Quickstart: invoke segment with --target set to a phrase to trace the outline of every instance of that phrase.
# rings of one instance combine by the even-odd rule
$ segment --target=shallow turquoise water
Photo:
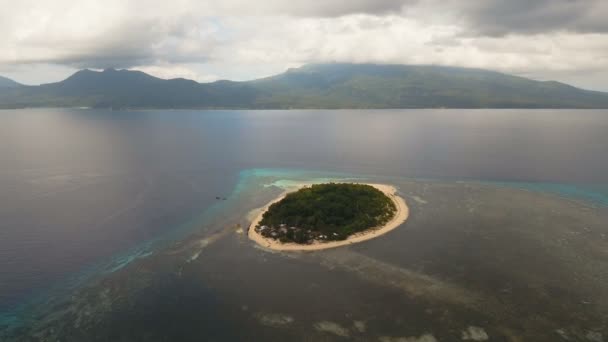
[[[534,191],[546,192],[555,194],[569,198],[583,200],[599,205],[608,206],[608,184],[586,184],[582,185],[572,184],[542,183],[509,182],[490,182],[493,184],[506,186]]]
[[[604,206],[608,204],[608,161],[601,157],[608,142],[608,115],[603,111],[504,111],[500,110],[454,111],[413,110],[397,111],[185,111],[169,115],[161,111],[111,113],[53,109],[40,110],[3,111],[0,116],[0,163],[0,200],[3,206],[0,210],[0,311],[4,321],[14,320],[15,309],[66,293],[97,275],[119,271],[134,261],[145,259],[165,247],[194,233],[216,228],[218,222],[231,222],[267,200],[280,188],[298,180],[315,181],[371,179],[381,181],[435,180],[450,182],[467,181],[551,193]]]
[[[263,272],[269,271],[264,277],[269,277],[275,269],[264,266],[268,259],[277,264],[273,267],[286,267],[285,272],[296,264],[298,268],[305,266],[299,264],[298,257],[285,258],[274,254],[264,255],[268,252],[256,251],[255,245],[236,237],[239,242],[235,247],[233,235],[227,234],[229,243],[209,241],[199,245],[199,241],[206,241],[219,232],[225,231],[235,224],[246,224],[246,217],[248,212],[271,199],[281,192],[295,183],[303,181],[323,182],[364,181],[384,182],[397,185],[407,198],[412,196],[410,204],[414,217],[414,230],[416,230],[416,221],[425,211],[425,207],[429,201],[435,206],[441,201],[450,204],[454,204],[454,208],[445,212],[448,227],[452,224],[448,222],[454,219],[455,212],[460,216],[470,216],[471,212],[461,209],[456,203],[462,201],[472,201],[486,199],[490,208],[498,205],[490,203],[489,199],[497,199],[499,203],[508,199],[511,195],[516,194],[518,189],[523,189],[531,195],[523,195],[529,202],[515,201],[514,207],[526,208],[531,204],[538,205],[539,209],[530,218],[545,214],[550,221],[552,210],[558,210],[560,215],[568,215],[568,210],[577,210],[568,206],[552,207],[552,197],[556,199],[558,204],[560,197],[579,200],[583,199],[585,203],[592,203],[596,206],[605,206],[599,202],[590,202],[591,197],[581,197],[580,192],[571,192],[575,186],[567,186],[552,184],[548,186],[543,186],[505,182],[468,182],[464,181],[426,180],[398,177],[385,177],[365,175],[345,174],[333,172],[327,173],[318,171],[279,169],[250,169],[241,171],[233,190],[225,199],[218,201],[186,223],[166,233],[143,243],[126,253],[119,255],[107,263],[101,263],[82,272],[79,276],[58,284],[51,290],[43,293],[18,310],[12,311],[3,317],[3,324],[14,327],[22,326],[26,328],[37,323],[44,317],[49,317],[49,312],[56,312],[56,308],[60,308],[76,299],[82,300],[91,296],[86,293],[90,291],[96,294],[99,288],[103,292],[107,285],[86,285],[94,280],[104,280],[108,284],[117,283],[110,288],[121,289],[115,295],[130,297],[138,297],[138,291],[127,287],[123,289],[121,283],[129,278],[140,279],[146,279],[153,282],[155,278],[147,279],[152,271],[156,273],[155,277],[164,278],[167,272],[172,273],[187,267],[186,265],[196,265],[194,273],[190,273],[180,276],[182,282],[190,282],[199,283],[198,276],[201,271],[204,277],[215,274],[208,269],[223,270],[221,264],[228,261],[228,265],[232,259],[239,259],[239,264],[243,264],[237,273],[241,273],[248,267],[254,267]],[[399,284],[400,278],[401,267],[407,266],[410,262],[407,256],[411,253],[401,247],[408,244],[399,235],[403,236],[409,229],[403,229],[387,239],[355,247],[352,251],[347,250],[344,252],[336,251],[335,255],[331,252],[325,256],[322,252],[319,256],[322,265],[328,265],[333,272],[343,269],[366,281],[360,284],[349,284],[355,288],[350,291],[370,291],[366,286],[366,282],[392,283],[398,280],[395,284]],[[254,305],[257,311],[252,314],[255,319],[260,319],[261,315],[269,315],[267,319],[279,319],[276,317],[291,317],[295,315],[301,319],[303,315],[307,315],[313,320],[323,320],[323,312],[305,313],[292,311],[288,314],[272,313],[276,308],[285,305],[280,299],[275,303],[269,298],[262,300],[263,304]],[[356,315],[370,315],[380,320],[387,320],[374,310],[383,310],[391,306],[387,303],[381,304],[386,306],[370,309],[370,303],[362,302],[355,302],[347,310]],[[219,330],[213,335],[222,340],[228,340],[241,339],[231,335],[231,325],[238,326],[243,318],[232,317],[232,321],[225,327],[217,326]],[[53,326],[53,324],[63,324],[71,319],[58,315],[55,321],[45,322],[43,326]],[[219,286],[224,289],[233,289],[230,291],[238,291],[240,284],[229,281]],[[254,291],[255,297],[241,300],[254,301],[268,285],[262,283],[254,286],[262,286]],[[412,275],[411,270],[406,269],[405,281],[410,281],[414,284],[420,280]],[[423,261],[428,263],[429,252],[440,253],[442,249],[430,249],[422,254]],[[368,279],[367,272],[360,273],[360,267],[373,267],[372,279]],[[194,309],[193,313],[199,314],[202,309],[197,303],[192,308],[184,307],[184,313]],[[471,191],[473,188],[476,194],[480,191],[485,195],[463,196],[460,191]],[[450,264],[450,258],[439,257],[446,265],[448,271],[455,266]],[[162,264],[170,261],[169,270],[161,271],[161,266],[153,266],[158,263]],[[339,286],[331,278],[324,280],[318,277],[317,281],[321,282],[330,281],[326,285]],[[498,206],[508,212],[513,210],[505,202]],[[443,219],[436,214],[428,214],[433,221],[442,221]],[[234,266],[229,266],[219,274],[235,272]],[[502,251],[492,251],[491,255],[501,260]],[[293,291],[289,287],[281,289],[275,283],[275,291]],[[278,334],[268,340],[283,340],[284,335]],[[437,194],[431,196],[427,191],[434,188],[439,189]],[[535,193],[551,194],[549,198],[541,196],[535,197]],[[166,334],[162,328],[154,328],[155,333]],[[385,329],[394,329],[388,325],[375,333],[380,333]],[[293,301],[305,300],[305,297],[294,297]],[[435,334],[439,336],[441,329],[433,328]],[[464,259],[473,264],[467,266],[475,269],[476,265],[470,260]],[[342,254],[353,260],[344,262]],[[101,320],[101,313],[93,311],[91,318],[99,314]],[[468,250],[470,242],[462,246],[464,250]],[[458,190],[444,193],[442,189],[451,189]],[[482,264],[489,262],[486,255],[482,260]],[[549,204],[548,211],[539,207]],[[403,288],[407,292],[412,285],[407,285]],[[213,277],[205,280],[211,283],[215,281]],[[87,304],[86,310],[93,310],[93,306],[89,308],[91,304]],[[253,328],[258,334],[263,332],[258,328]],[[250,278],[251,281],[259,282],[259,278]],[[206,291],[204,285],[200,284],[202,292]],[[302,334],[303,332],[296,329],[293,333]],[[495,218],[496,213],[490,213],[489,217]],[[159,313],[166,310],[158,306]],[[478,213],[479,219],[483,218],[483,213]],[[420,227],[424,230],[426,224],[422,223]],[[478,281],[474,279],[481,275],[475,275],[471,280]],[[559,192],[567,188],[570,192]],[[183,294],[187,298],[194,294]],[[421,279],[428,281],[425,274]],[[304,277],[301,284],[307,284]],[[145,270],[144,274],[138,274],[141,270]],[[566,299],[553,298],[552,301]],[[421,322],[416,322],[421,326],[426,325]],[[412,244],[416,245],[416,242],[410,242],[410,249]],[[218,249],[217,244],[225,246]],[[514,255],[518,255],[522,252],[514,252]],[[218,310],[210,306],[209,310]],[[363,250],[363,255],[356,254]],[[539,310],[547,310],[539,306]],[[439,243],[444,249],[445,244]],[[447,301],[453,300],[446,296]],[[84,293],[75,296],[74,293]],[[306,272],[313,272],[314,268]],[[253,287],[251,283],[246,287]],[[331,301],[331,297],[324,300]],[[128,315],[137,315],[135,312]],[[85,290],[78,288],[84,286]],[[511,255],[508,259],[515,258]],[[214,296],[212,291],[209,296]],[[95,299],[96,304],[100,299]],[[248,262],[253,264],[247,266]],[[504,270],[505,273],[511,270]],[[471,275],[477,274],[474,271]],[[262,261],[260,266],[260,256]],[[293,277],[298,277],[294,273]],[[166,290],[170,292],[176,290]],[[574,197],[570,196],[574,193]],[[200,267],[200,271],[196,271]],[[381,277],[377,279],[373,277]]]
[[[162,249],[174,242],[185,238],[195,232],[205,231],[206,226],[213,226],[215,222],[221,221],[221,216],[237,213],[246,214],[248,210],[252,209],[251,204],[243,203],[243,198],[249,199],[256,197],[255,193],[268,188],[288,189],[299,182],[323,183],[330,182],[352,182],[368,180],[388,182],[401,181],[418,181],[410,178],[381,177],[332,172],[290,169],[269,169],[249,169],[241,171],[234,189],[227,197],[225,201],[218,201],[187,222],[155,238],[141,243],[127,252],[116,256],[109,261],[100,263],[87,268],[78,274],[59,283],[50,291],[43,292],[29,301],[16,312],[20,314],[34,304],[45,301],[49,296],[54,297],[64,295],[76,287],[84,283],[92,277],[117,271],[133,262],[151,255],[158,249]],[[586,201],[601,206],[608,206],[608,186],[596,185],[592,187],[567,184],[511,182],[499,182],[476,182],[491,185],[553,194],[567,198]],[[5,323],[16,323],[15,312],[6,312],[0,319]],[[427,179],[419,181],[430,181]]]

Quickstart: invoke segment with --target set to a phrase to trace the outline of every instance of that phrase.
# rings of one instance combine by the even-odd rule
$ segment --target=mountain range
[[[18,87],[22,86],[22,85],[8,78],[0,76],[0,88],[11,88]]]
[[[63,81],[35,86],[24,86],[5,78],[0,78],[0,108],[47,107],[140,108],[228,108],[232,109],[339,108],[597,108],[608,108],[608,93],[585,90],[554,81],[538,81],[488,70],[437,66],[328,63],[330,64],[311,64],[289,70],[277,75],[251,81],[237,82],[224,80],[208,83],[200,83],[185,79],[161,79],[139,71],[109,69],[102,71],[80,70]]]

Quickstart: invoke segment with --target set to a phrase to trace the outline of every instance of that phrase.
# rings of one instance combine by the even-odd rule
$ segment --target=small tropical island
[[[382,184],[328,183],[324,184],[301,185],[296,191],[285,193],[262,209],[249,227],[248,235],[253,240],[265,247],[278,250],[313,250],[337,247],[367,240],[386,233],[403,223],[407,218],[409,212],[404,200],[396,194],[396,190],[393,186]]]

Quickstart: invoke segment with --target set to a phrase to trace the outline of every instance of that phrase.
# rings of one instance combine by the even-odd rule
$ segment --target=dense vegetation
[[[352,234],[366,229],[383,225],[395,215],[396,207],[392,200],[379,190],[371,186],[362,184],[344,184],[331,183],[315,185],[304,188],[296,192],[288,194],[285,198],[269,207],[257,229],[264,227],[264,235],[284,240],[305,243],[315,239],[324,240],[343,240]]]
[[[109,69],[102,72],[81,70],[64,81],[38,86],[0,87],[0,108],[37,107],[50,107],[145,108],[286,108],[432,108],[436,107],[463,108],[608,108],[608,94],[580,89],[557,82],[542,82],[486,70],[432,66],[387,65],[333,63],[329,64],[310,64],[275,76],[247,82],[220,81],[209,83],[200,83],[183,79],[163,80],[138,71],[117,70]]]

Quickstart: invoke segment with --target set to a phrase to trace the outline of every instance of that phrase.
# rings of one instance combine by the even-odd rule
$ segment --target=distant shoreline
[[[255,210],[258,211],[248,229],[248,237],[262,247],[282,251],[309,251],[320,250],[345,246],[369,240],[387,233],[396,228],[406,221],[409,215],[409,209],[404,199],[396,194],[396,188],[391,185],[384,184],[364,183],[373,187],[381,191],[392,200],[396,208],[395,214],[391,220],[381,227],[370,228],[364,231],[350,235],[347,239],[338,241],[322,242],[316,241],[311,244],[283,243],[275,239],[263,237],[262,235],[255,231],[255,228],[263,218],[263,215],[271,205],[283,199],[291,191],[287,191],[283,193],[277,198],[273,200],[260,209]],[[296,191],[311,184],[302,184],[292,191]]]
[[[411,107],[179,107],[175,108],[167,107],[119,107],[115,108],[107,107],[81,106],[2,106],[0,103],[0,111],[19,110],[69,109],[86,110],[104,110],[121,112],[154,111],[232,111],[236,112],[241,111],[350,111],[389,110],[532,110],[536,111],[557,110],[587,110],[591,111],[604,110],[608,109],[608,107],[595,107],[573,106],[556,107],[512,106],[477,106],[449,107],[439,106],[435,107],[431,106]]]

